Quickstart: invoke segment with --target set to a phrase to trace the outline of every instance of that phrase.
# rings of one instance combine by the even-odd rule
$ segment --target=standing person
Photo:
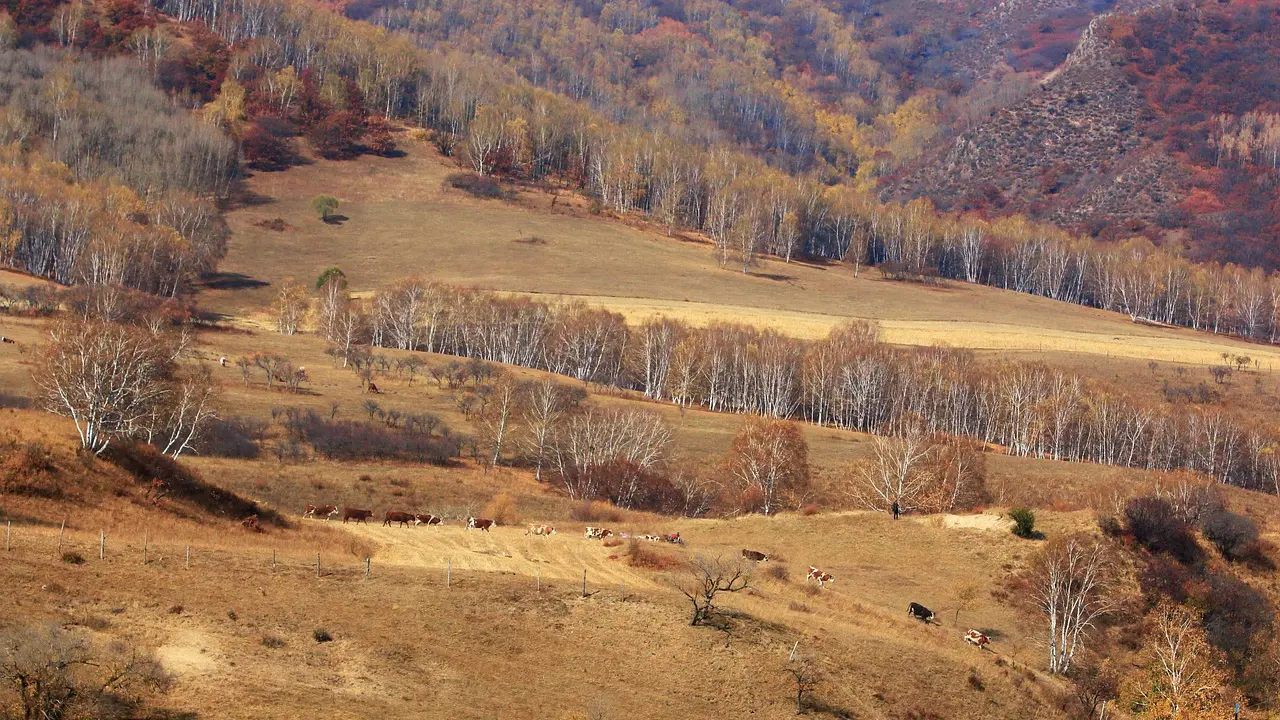
[[[900,507],[898,502],[894,501],[892,504],[892,512],[894,520],[898,520],[900,515]]]

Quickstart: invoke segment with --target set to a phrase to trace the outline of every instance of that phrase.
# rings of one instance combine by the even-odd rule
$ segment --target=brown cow
[[[487,531],[496,524],[492,519],[488,519],[473,517],[469,517],[467,521],[466,530],[477,529]]]
[[[768,561],[768,555],[762,552],[745,549],[742,549],[741,553],[743,558],[749,560],[757,562]]]
[[[430,514],[415,514],[414,519],[415,525],[438,525],[442,523],[443,518]]]
[[[405,512],[388,510],[385,514],[383,526],[390,526],[394,521],[404,527],[408,527],[410,522],[416,522],[416,517],[414,514]]]
[[[367,392],[371,394],[381,394],[381,392],[378,388],[374,382],[370,382],[367,388]]]
[[[349,520],[354,520],[358,523],[364,523],[365,520],[373,516],[373,510],[359,509],[343,507],[343,520],[344,524]]]
[[[309,517],[315,520],[319,515],[324,515],[326,521],[339,512],[337,506],[323,505],[306,505],[303,515],[304,518]]]
[[[262,532],[262,531],[257,514],[252,514],[241,521],[241,525],[248,530],[255,532]]]

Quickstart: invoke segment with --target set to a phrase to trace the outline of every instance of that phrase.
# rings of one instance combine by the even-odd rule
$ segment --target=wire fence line
[[[368,581],[377,577],[379,567],[371,555],[357,556],[350,553],[334,552],[327,555],[322,551],[305,554],[295,548],[285,552],[276,547],[259,546],[234,548],[158,538],[145,528],[140,538],[123,537],[121,533],[100,528],[96,534],[83,531],[68,533],[65,520],[60,523],[56,534],[41,529],[23,533],[23,528],[36,528],[32,525],[14,526],[12,518],[4,521],[6,556],[18,551],[34,551],[38,554],[47,554],[51,561],[74,565],[137,563],[141,566],[171,571],[198,572],[214,563],[229,569],[244,570],[246,558],[251,568],[254,554],[261,553],[263,571],[269,574],[309,575],[319,579]],[[510,572],[465,569],[466,578],[456,577],[452,556],[442,556],[436,565],[388,565],[399,572],[421,570],[425,575],[437,577],[447,589],[462,582],[470,583],[494,576],[512,576]],[[580,597],[589,598],[608,592],[615,584],[596,584],[591,581],[589,569],[584,567],[581,576]],[[531,577],[533,588],[539,592],[556,587],[543,579],[541,569],[537,567]],[[617,583],[618,599],[625,601],[635,597],[634,587],[629,594],[624,580]],[[576,579],[571,585],[578,590]],[[234,562],[226,561],[234,555]]]

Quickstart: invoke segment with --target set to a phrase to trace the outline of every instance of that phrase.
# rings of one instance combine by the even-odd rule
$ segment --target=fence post
[[[190,547],[188,544],[186,547],[185,563],[185,567],[188,571],[190,566]]]
[[[149,538],[149,531],[144,530],[143,564],[145,566],[147,563],[148,546]]]
[[[105,531],[100,529],[100,560],[105,560]]]
[[[447,558],[447,568],[446,583],[447,587],[451,587],[451,558]]]
[[[626,601],[625,581],[621,581],[621,601],[624,602]]]
[[[540,575],[540,568],[536,568],[536,587],[539,592],[541,588]]]
[[[61,555],[63,544],[63,537],[65,529],[65,518],[61,524],[58,539],[58,551]]]
[[[8,519],[6,526],[6,552],[11,551],[11,531],[12,521]]]
[[[366,558],[366,565],[365,569],[364,578],[366,580],[370,577],[371,563],[371,559],[368,555]]]
[[[582,597],[587,597],[587,569],[584,568],[583,574],[582,593]]]
[[[273,548],[272,553],[272,562],[271,567],[273,574],[276,570],[276,550],[277,549]]]
[[[316,559],[316,564],[317,578],[321,578],[321,561],[320,554],[321,553],[317,552]]]

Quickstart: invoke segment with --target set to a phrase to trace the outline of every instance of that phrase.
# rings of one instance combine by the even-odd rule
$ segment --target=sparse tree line
[[[183,291],[191,277],[214,269],[225,252],[227,229],[213,201],[225,195],[237,166],[236,143],[220,131],[185,114],[126,59],[95,61],[41,51],[0,51],[0,249],[0,263],[67,284],[119,285],[170,297]]]
[[[1008,454],[1163,470],[1188,469],[1240,487],[1280,492],[1280,464],[1275,455],[1276,439],[1269,431],[1216,408],[1140,401],[1112,387],[1033,363],[977,361],[971,352],[946,349],[898,349],[878,342],[876,327],[865,322],[847,322],[819,341],[801,341],[772,331],[721,322],[701,329],[669,318],[656,318],[632,327],[618,314],[577,303],[552,304],[406,278],[381,290],[362,307],[344,293],[321,291],[318,313],[321,329],[345,363],[361,352],[361,344],[434,352],[550,371],[586,382],[637,391],[650,398],[722,412],[747,413],[900,437],[938,433],[996,446]]]

